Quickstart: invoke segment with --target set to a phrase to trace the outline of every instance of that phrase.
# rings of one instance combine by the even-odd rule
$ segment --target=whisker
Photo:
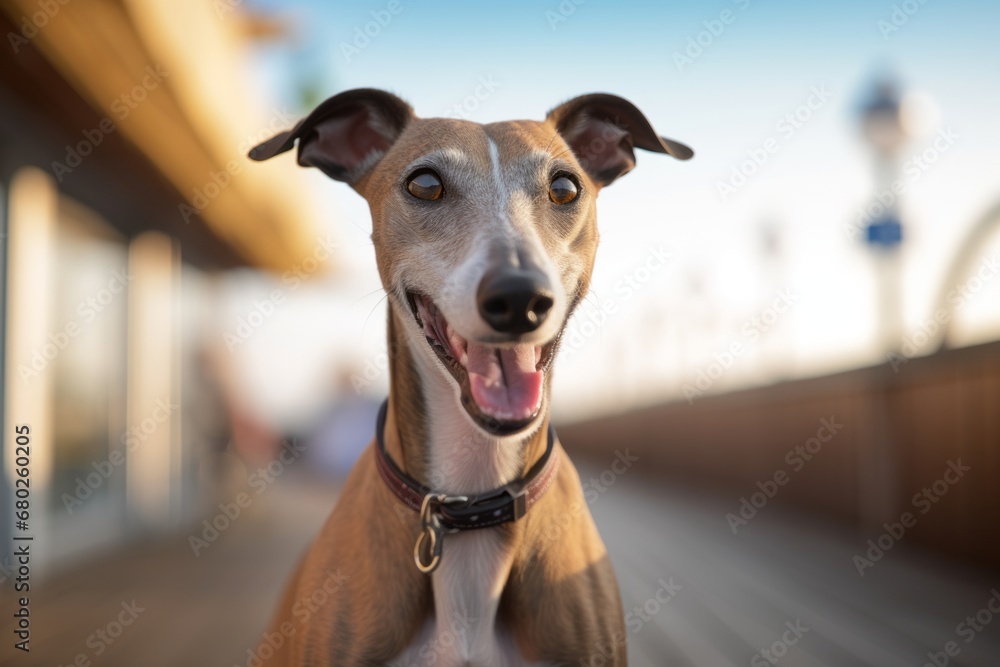
[[[567,148],[566,150],[562,151],[554,156],[553,155],[553,159],[557,158],[567,153],[572,151],[572,148]]]
[[[349,218],[348,220],[350,224],[359,230],[364,232],[370,236],[372,230],[363,226],[354,221],[353,219]]]
[[[384,291],[384,287],[380,287],[364,295],[359,298],[351,304],[351,307],[355,306],[362,301],[366,299],[377,292]]]
[[[546,147],[544,152],[548,152],[549,149],[557,136],[559,136],[559,132],[558,131],[553,134],[553,135]]]
[[[592,305],[599,313],[600,310],[600,305],[596,300],[593,294],[589,293],[582,296],[583,301],[588,303]]]
[[[371,316],[374,312],[381,304],[385,300],[389,297],[388,291],[375,305],[369,313],[364,322],[361,334],[363,338],[364,332],[368,322]]]

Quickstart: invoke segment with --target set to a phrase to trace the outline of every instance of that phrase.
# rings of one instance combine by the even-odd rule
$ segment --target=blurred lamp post
[[[875,188],[873,201],[869,202],[869,217],[865,238],[874,258],[879,286],[879,343],[882,353],[887,355],[899,351],[902,341],[902,313],[899,251],[903,236],[898,201],[904,185],[897,177],[899,154],[909,136],[902,122],[900,98],[897,83],[886,77],[875,85],[861,111],[862,133],[875,156]],[[874,408],[876,417],[872,446],[865,448],[858,462],[859,468],[858,493],[862,524],[871,527],[878,526],[888,518],[899,514],[896,454],[898,450],[889,419],[889,407],[884,389],[875,394],[880,397]]]
[[[884,79],[876,84],[867,102],[861,109],[861,122],[863,136],[875,155],[875,196],[868,209],[872,214],[866,229],[865,239],[874,254],[880,290],[879,316],[880,324],[880,343],[885,353],[896,351],[901,344],[902,326],[902,309],[900,283],[899,248],[902,241],[902,227],[899,214],[898,199],[903,186],[897,178],[898,156],[908,137],[901,121],[899,92],[896,84],[891,79]]]

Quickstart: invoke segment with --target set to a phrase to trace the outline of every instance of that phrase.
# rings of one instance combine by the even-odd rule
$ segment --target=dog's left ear
[[[546,120],[551,122],[572,150],[577,159],[594,182],[603,187],[609,184],[632,169],[636,162],[633,147],[666,154],[681,160],[690,159],[694,154],[692,149],[682,143],[659,136],[639,109],[626,99],[609,94],[588,94],[573,99],[549,111]]]
[[[278,134],[250,150],[249,157],[256,161],[263,161],[289,150],[298,142],[298,165],[317,167],[331,178],[355,185],[383,156],[414,117],[412,108],[401,99],[387,92],[374,89],[354,89],[336,95],[324,101],[292,129]]]

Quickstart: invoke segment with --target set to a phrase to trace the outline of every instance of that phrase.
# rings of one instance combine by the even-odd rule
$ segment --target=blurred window
[[[53,250],[53,280],[51,320],[54,335],[67,337],[55,343],[62,348],[54,361],[52,397],[54,447],[51,491],[55,533],[74,541],[73,549],[114,539],[122,528],[124,513],[125,468],[111,452],[124,452],[125,410],[126,319],[128,298],[127,247],[125,239],[91,210],[65,197],[61,196]]]

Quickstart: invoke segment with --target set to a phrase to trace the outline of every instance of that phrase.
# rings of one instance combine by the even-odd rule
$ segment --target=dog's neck
[[[499,438],[490,436],[473,424],[461,405],[454,382],[436,367],[436,361],[425,351],[426,342],[418,339],[400,318],[409,314],[399,312],[390,299],[388,322],[390,373],[389,405],[385,430],[386,449],[405,472],[432,489],[451,494],[476,494],[500,487],[522,476],[545,452],[548,421],[548,388],[542,405],[543,415],[538,421],[538,427],[525,436]]]

